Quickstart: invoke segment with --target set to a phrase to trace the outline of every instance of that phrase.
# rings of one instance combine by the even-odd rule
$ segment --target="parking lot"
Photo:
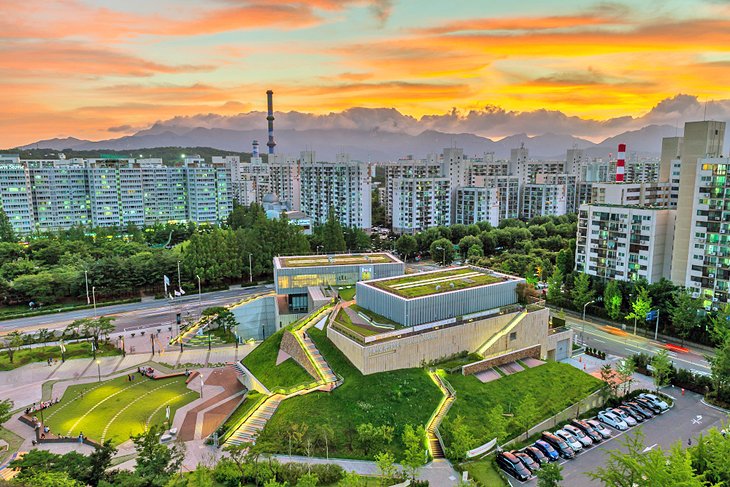
[[[679,389],[667,388],[664,392],[675,398],[675,405],[670,410],[625,431],[618,431],[612,428],[613,436],[597,445],[584,449],[572,460],[560,460],[563,470],[562,474],[564,479],[560,486],[573,487],[582,487],[588,485],[601,485],[584,475],[604,465],[610,450],[622,449],[621,440],[624,435],[632,433],[639,429],[643,430],[647,450],[660,447],[666,451],[679,440],[686,447],[689,438],[695,443],[697,437],[703,432],[713,427],[719,428],[723,420],[728,421],[727,413],[701,403],[702,396],[687,391],[683,397]],[[537,485],[537,478],[522,483],[510,477],[510,484],[532,486]]]

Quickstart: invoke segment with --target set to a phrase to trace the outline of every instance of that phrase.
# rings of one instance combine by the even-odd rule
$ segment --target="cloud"
[[[124,125],[116,126],[107,128],[107,131],[114,133],[132,133],[135,129],[136,128],[130,125],[126,124]]]

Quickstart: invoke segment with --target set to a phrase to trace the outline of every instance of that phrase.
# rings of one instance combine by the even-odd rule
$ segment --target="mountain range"
[[[277,152],[295,154],[304,149],[314,149],[321,160],[333,160],[336,153],[343,152],[349,153],[354,159],[366,161],[382,161],[393,160],[409,155],[419,158],[429,153],[437,153],[446,147],[461,147],[470,155],[480,155],[486,152],[494,152],[496,158],[509,158],[510,150],[523,144],[530,152],[531,157],[543,159],[564,159],[566,149],[575,147],[585,149],[590,157],[604,157],[616,152],[618,143],[627,143],[629,153],[634,152],[640,156],[656,156],[660,153],[662,137],[675,136],[677,128],[667,125],[650,125],[638,130],[628,131],[596,143],[574,136],[549,133],[535,136],[516,134],[496,140],[477,135],[465,133],[452,134],[433,130],[426,130],[416,135],[371,129],[315,129],[299,130],[287,129],[275,131]],[[57,149],[125,151],[157,147],[182,147],[201,146],[240,152],[249,152],[252,140],[259,140],[262,150],[266,150],[267,133],[263,130],[236,130],[224,128],[195,128],[166,127],[157,123],[153,128],[140,131],[132,135],[99,141],[84,140],[70,137],[43,140],[21,147],[25,149]]]

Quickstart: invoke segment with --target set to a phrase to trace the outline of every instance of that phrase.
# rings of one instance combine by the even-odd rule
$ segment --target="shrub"
[[[298,481],[302,476],[311,472],[318,478],[318,482],[323,485],[329,485],[334,484],[343,478],[344,472],[343,468],[335,464],[319,464],[309,465],[301,463],[282,463],[277,465],[276,472],[276,477],[279,482],[285,482],[291,485],[296,485]]]
[[[217,463],[213,471],[213,476],[216,482],[222,484],[226,487],[238,487],[241,483],[241,473],[235,463],[229,459],[224,458]]]

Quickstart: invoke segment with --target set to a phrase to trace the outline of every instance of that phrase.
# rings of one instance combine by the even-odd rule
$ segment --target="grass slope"
[[[0,351],[0,370],[4,371],[13,369],[34,362],[42,362],[51,358],[61,360],[61,351],[59,346],[47,346],[45,347],[24,348],[15,352],[13,363],[10,363],[8,355],[6,350]],[[66,344],[66,349],[65,358],[89,358],[93,356],[90,342],[75,342]],[[121,355],[122,351],[108,342],[107,344],[101,344],[96,356],[108,356]]]
[[[185,376],[156,380],[152,380],[135,373],[135,381],[130,383],[126,375],[112,380],[71,386],[65,392],[60,403],[44,410],[44,418],[53,433],[66,436],[77,436],[81,431],[86,436],[97,441],[101,440],[108,425],[105,439],[111,439],[118,444],[145,430],[146,424],[152,425],[165,421],[165,408],[169,403],[172,417],[177,409],[199,397],[198,393],[190,390],[185,386]]]
[[[526,394],[531,393],[541,409],[540,419],[548,418],[600,388],[603,382],[570,365],[557,362],[549,362],[543,365],[506,376],[488,383],[483,383],[473,376],[464,376],[459,373],[447,375],[447,379],[455,389],[457,399],[448,412],[445,427],[441,431],[447,444],[449,443],[448,422],[461,415],[464,421],[480,444],[492,439],[483,418],[485,411],[498,404],[502,404],[505,413],[512,412]],[[521,431],[511,424],[508,429],[508,437],[518,435]]]
[[[423,369],[408,369],[363,376],[331,342],[323,331],[312,328],[308,332],[322,354],[334,370],[344,378],[344,383],[330,393],[317,392],[285,400],[269,422],[258,442],[271,451],[288,452],[286,432],[291,430],[291,423],[304,424],[307,430],[306,438],[312,439],[316,450],[311,454],[324,455],[324,446],[318,438],[317,431],[322,424],[331,427],[334,433],[329,439],[329,455],[334,457],[355,458],[372,458],[376,452],[367,455],[353,445],[356,426],[363,423],[371,423],[376,426],[387,424],[395,427],[395,440],[386,448],[393,452],[397,459],[401,458],[404,449],[401,440],[404,424],[425,424],[437,406],[442,394]]]
[[[243,359],[243,365],[247,367],[256,378],[272,391],[280,388],[287,389],[303,384],[311,383],[314,379],[298,364],[291,358],[277,366],[276,362],[281,341],[286,329],[282,329],[265,340]]]

